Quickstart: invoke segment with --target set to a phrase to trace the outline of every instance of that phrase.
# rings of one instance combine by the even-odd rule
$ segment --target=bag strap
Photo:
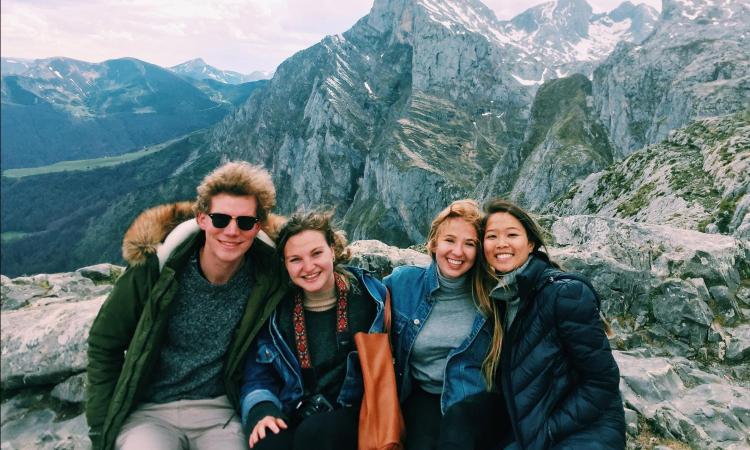
[[[386,294],[384,304],[384,309],[383,314],[384,312],[383,324],[384,332],[390,336],[391,322],[391,299],[390,292],[388,288],[386,288]]]

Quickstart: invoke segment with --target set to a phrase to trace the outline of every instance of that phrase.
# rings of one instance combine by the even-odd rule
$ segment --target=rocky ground
[[[567,268],[590,276],[602,297],[602,307],[616,332],[611,342],[619,365],[628,427],[628,449],[746,449],[750,447],[750,256],[750,241],[733,237],[591,216],[543,217],[544,226],[551,230],[552,254]],[[2,450],[34,448],[41,449],[89,449],[83,407],[85,396],[86,335],[89,327],[122,267],[105,264],[67,273],[14,278],[2,277],[2,353],[0,383],[2,390],[1,422]],[[354,263],[383,275],[399,264],[427,264],[428,257],[415,251],[390,247],[377,241],[358,241],[353,244]]]
[[[544,208],[548,212],[563,216],[578,214],[593,214],[650,223],[656,223],[714,233],[730,234],[745,239],[750,238],[750,109],[740,113],[698,120],[683,128],[672,131],[664,141],[637,151],[602,171],[594,173],[577,183],[565,194]]]

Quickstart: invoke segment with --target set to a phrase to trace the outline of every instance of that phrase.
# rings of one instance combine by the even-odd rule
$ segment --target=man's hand
[[[253,448],[255,444],[266,437],[266,428],[270,429],[274,434],[278,434],[283,429],[287,429],[287,425],[283,419],[270,416],[266,416],[256,424],[249,438],[249,444],[250,448]]]

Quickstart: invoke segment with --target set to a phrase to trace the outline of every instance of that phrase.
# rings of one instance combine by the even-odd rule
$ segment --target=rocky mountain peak
[[[639,43],[651,33],[659,17],[654,9],[642,4],[636,7],[631,4],[622,6],[611,13],[593,14],[591,6],[584,0],[562,0],[541,4],[527,10],[510,21],[501,23],[502,35],[509,37],[510,45],[519,50],[514,71],[523,85],[538,85],[548,80],[565,76],[574,73],[590,74],[596,65],[607,57],[613,50],[617,42],[623,41]],[[535,63],[542,60],[543,64]]]
[[[698,0],[665,0],[662,19],[650,35],[639,45],[623,45],[609,56],[597,69],[593,76],[596,105],[616,147],[626,156],[645,145],[657,143],[667,137],[669,131],[680,127],[697,118],[715,116],[745,110],[750,100],[750,67],[747,49],[750,45],[750,9],[745,2]],[[616,98],[626,98],[627,102],[610,102]]]
[[[179,75],[184,76],[198,80],[211,80],[227,84],[239,84],[266,78],[270,78],[269,74],[256,71],[249,75],[247,75],[232,71],[219,69],[208,64],[201,58],[196,58],[168,68],[171,71]]]
[[[413,9],[415,0],[375,0],[370,12],[365,19],[367,24],[377,32],[386,35],[390,34],[394,40],[401,42],[411,34],[412,26]]]
[[[195,58],[180,64],[168,68],[173,71],[188,70],[204,69],[209,65],[201,58]]]
[[[640,43],[654,30],[654,25],[658,22],[659,14],[657,10],[643,3],[635,5],[627,0],[606,15],[615,22],[619,22],[630,21],[630,32],[633,42]]]
[[[586,0],[558,0],[555,5],[553,12],[553,16],[560,25],[560,30],[564,32],[584,38],[588,36],[589,23],[592,13],[592,9]]]
[[[183,64],[190,65],[199,65],[197,66],[203,65],[207,65],[203,59],[199,57],[188,61]]]
[[[411,42],[417,22],[425,20],[444,27],[452,32],[477,32],[491,37],[498,34],[497,20],[492,10],[478,0],[376,0],[367,19],[367,23],[373,28],[381,33],[392,34],[392,40],[398,42]]]
[[[559,0],[541,4],[527,10],[523,13],[511,20],[512,24],[527,32],[531,33],[544,28],[553,28],[558,32],[564,32],[567,36],[576,35],[580,37],[584,37],[588,36],[588,30],[589,20],[592,14],[592,9],[586,0]]]

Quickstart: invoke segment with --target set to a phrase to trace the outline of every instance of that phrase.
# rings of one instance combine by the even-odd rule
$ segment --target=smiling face
[[[305,230],[289,238],[284,247],[284,262],[292,282],[308,293],[326,292],[334,289],[334,253],[332,248],[327,242],[322,232],[315,230]]]
[[[207,213],[198,212],[196,219],[201,229],[205,231],[205,243],[201,253],[201,265],[207,275],[224,271],[230,271],[240,265],[245,254],[251,246],[260,229],[260,225],[256,224],[251,230],[243,230],[238,228],[236,220],[231,220],[229,224],[223,228],[214,227],[211,219]],[[257,199],[253,196],[235,196],[222,193],[212,197],[209,212],[226,214],[234,217],[241,216],[257,216]]]
[[[440,273],[444,276],[451,278],[456,278],[462,276],[472,268],[476,259],[478,243],[478,234],[476,228],[464,219],[454,217],[446,220],[440,225],[436,238],[431,245]]]
[[[524,264],[534,249],[534,244],[529,241],[527,233],[521,222],[509,213],[503,212],[494,213],[488,217],[483,242],[485,260],[498,273],[508,273]]]

